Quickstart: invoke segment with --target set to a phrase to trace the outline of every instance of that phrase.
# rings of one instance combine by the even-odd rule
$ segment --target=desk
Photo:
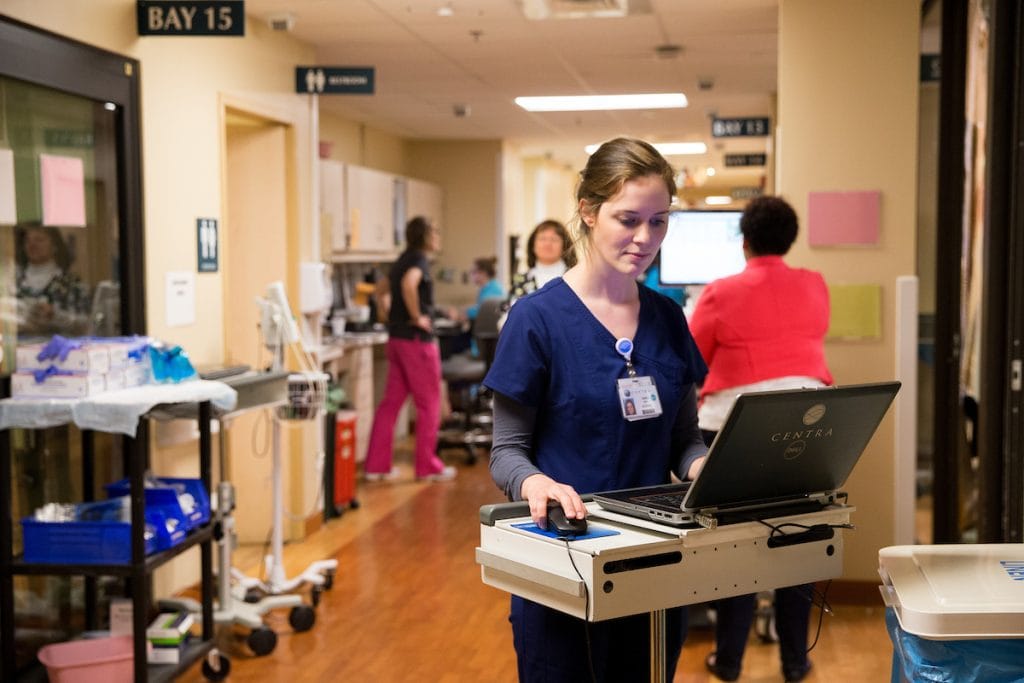
[[[528,531],[520,526],[531,521],[525,502],[484,506],[480,513],[480,543],[475,552],[484,583],[588,621],[598,621],[647,612],[652,616],[652,680],[664,680],[664,609],[838,577],[842,574],[842,530],[834,529],[830,537],[783,545],[768,542],[772,530],[758,522],[745,522],[712,529],[679,529],[606,511],[593,502],[588,502],[588,529],[610,534],[566,542]],[[848,523],[853,506],[834,506],[818,512],[766,519],[771,524],[835,525]]]
[[[102,394],[86,399],[52,399],[46,400],[0,399],[0,512],[5,516],[0,522],[0,670],[4,680],[15,680],[15,662],[13,577],[20,574],[86,576],[86,628],[95,625],[95,581],[98,576],[119,576],[127,578],[132,586],[135,681],[168,680],[186,669],[214,647],[212,549],[212,529],[209,523],[195,531],[179,544],[163,552],[146,556],[144,536],[144,497],[143,480],[148,457],[143,444],[135,438],[138,422],[143,416],[161,419],[198,418],[200,434],[199,441],[200,475],[206,490],[210,492],[211,450],[210,422],[214,407],[223,411],[232,410],[238,397],[235,390],[222,383],[199,380],[173,385],[151,385]],[[13,556],[12,539],[10,428],[44,428],[71,423],[82,429],[84,490],[91,490],[92,466],[91,438],[93,430],[119,433],[125,436],[125,462],[131,489],[131,563],[124,565],[67,565],[26,563]],[[201,641],[190,645],[178,665],[146,665],[146,632],[149,601],[146,579],[158,566],[196,545],[201,547],[201,585],[203,620]]]

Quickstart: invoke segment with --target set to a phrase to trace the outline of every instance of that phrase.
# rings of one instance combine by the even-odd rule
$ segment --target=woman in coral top
[[[699,296],[689,327],[709,369],[700,393],[699,425],[708,445],[721,428],[738,393],[830,385],[833,381],[825,360],[824,341],[829,322],[829,295],[823,278],[818,272],[789,266],[782,260],[797,237],[798,223],[794,209],[780,197],[760,197],[747,204],[740,222],[746,265],[742,273],[710,283]],[[782,588],[775,592],[776,622],[785,681],[803,681],[812,665],[806,656],[812,585]],[[754,594],[716,601],[716,649],[706,660],[707,668],[720,679],[732,682],[738,678],[755,605]]]

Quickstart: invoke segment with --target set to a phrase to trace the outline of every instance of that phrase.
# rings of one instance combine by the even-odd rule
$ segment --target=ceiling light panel
[[[514,102],[525,110],[535,112],[558,111],[593,111],[684,108],[688,104],[686,96],[682,93],[649,93],[643,94],[577,96],[557,96],[517,97]]]

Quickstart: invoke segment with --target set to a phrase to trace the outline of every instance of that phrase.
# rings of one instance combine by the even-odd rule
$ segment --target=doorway
[[[256,298],[265,296],[267,285],[276,280],[287,282],[289,255],[288,251],[287,170],[287,125],[229,108],[225,120],[225,160],[224,307],[224,357],[226,365],[243,364],[263,370],[271,364],[271,355],[263,345],[258,325],[260,316]],[[265,503],[271,498],[271,426],[269,411],[263,410],[243,414],[233,419],[227,433],[229,476],[236,489],[236,529],[241,543],[264,543],[271,525],[271,507]]]

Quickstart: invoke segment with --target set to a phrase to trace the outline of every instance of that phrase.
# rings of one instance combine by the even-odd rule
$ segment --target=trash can
[[[356,495],[356,412],[351,410],[339,410],[326,413],[325,426],[325,454],[324,487],[325,519],[341,516],[346,508],[357,508],[359,504]]]
[[[925,546],[892,546],[879,550],[879,571],[883,584],[880,589],[887,608],[886,623],[894,648],[891,680],[895,683],[910,681],[1003,682],[1024,682],[1024,544],[966,544]]]

